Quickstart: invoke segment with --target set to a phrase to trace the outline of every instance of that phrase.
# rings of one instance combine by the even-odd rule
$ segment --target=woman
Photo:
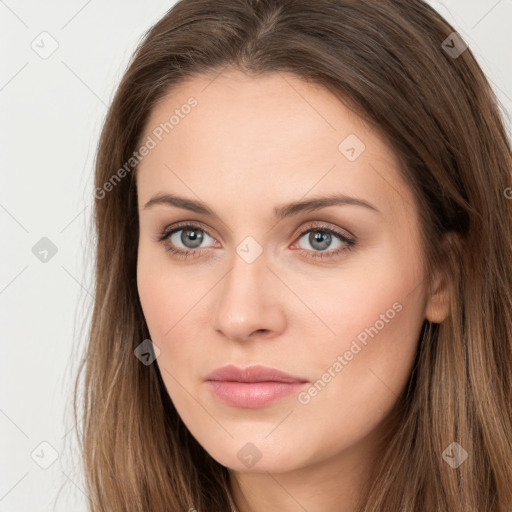
[[[367,511],[503,511],[512,508],[512,248],[511,155],[497,100],[470,49],[452,27],[424,2],[405,0],[181,0],[148,32],[124,75],[106,119],[97,155],[95,190],[97,249],[95,306],[85,360],[82,451],[92,511]]]

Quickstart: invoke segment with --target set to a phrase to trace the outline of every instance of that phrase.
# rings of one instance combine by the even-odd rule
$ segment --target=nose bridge
[[[220,300],[220,304],[229,310],[233,318],[235,313],[241,321],[245,317],[249,318],[251,312],[255,313],[255,308],[260,308],[267,299],[263,285],[267,280],[264,274],[269,272],[266,266],[267,262],[266,255],[260,254],[256,258],[250,249],[245,253],[240,256],[241,249],[244,249],[244,245],[240,244],[233,255],[231,270],[226,277],[222,290]]]
[[[231,270],[226,277],[223,294],[227,296],[232,295],[241,299],[245,299],[245,294],[254,295],[260,292],[257,285],[265,281],[265,276],[269,271],[267,267],[268,262],[268,251],[264,250],[263,244],[259,242],[252,236],[247,236],[234,247],[231,259]]]
[[[218,289],[212,321],[214,328],[230,338],[242,339],[248,337],[253,331],[274,331],[279,330],[283,327],[284,319],[283,312],[279,303],[276,287],[270,286],[269,281],[273,276],[267,266],[268,260],[262,247],[253,239],[246,239],[237,246],[236,251],[233,255],[231,269],[226,275]]]

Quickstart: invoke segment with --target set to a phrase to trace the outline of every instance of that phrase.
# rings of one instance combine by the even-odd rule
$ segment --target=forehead
[[[182,83],[163,98],[153,109],[146,124],[142,140],[151,137],[156,144],[140,163],[137,172],[137,183],[142,201],[155,193],[177,190],[201,197],[238,199],[240,208],[257,207],[263,197],[275,204],[316,194],[338,192],[362,196],[369,201],[379,204],[383,209],[397,207],[397,198],[411,205],[412,199],[398,172],[399,163],[393,152],[379,136],[375,128],[367,123],[329,91],[317,84],[308,83],[293,75],[285,73],[270,73],[254,77],[238,71],[231,71],[215,75],[194,77]]]

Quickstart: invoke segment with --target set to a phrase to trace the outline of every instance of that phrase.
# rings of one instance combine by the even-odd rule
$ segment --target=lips
[[[305,378],[294,376],[273,368],[258,365],[245,368],[239,368],[233,365],[228,365],[215,370],[206,377],[206,381],[214,395],[223,402],[231,406],[246,408],[258,408],[277,401],[295,392],[299,392],[309,381]]]
[[[266,382],[297,383],[309,382],[304,378],[291,375],[274,368],[258,365],[251,366],[246,368],[240,368],[233,365],[228,365],[219,368],[210,373],[206,378],[207,381],[226,381],[247,383]]]

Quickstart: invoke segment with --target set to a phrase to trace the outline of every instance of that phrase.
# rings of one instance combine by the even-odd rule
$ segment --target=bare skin
[[[448,315],[448,285],[434,275],[435,292],[428,294],[415,198],[400,176],[395,155],[372,128],[325,89],[304,82],[289,74],[270,74],[254,78],[233,70],[216,77],[195,77],[171,92],[153,109],[142,139],[151,136],[157,143],[143,159],[137,172],[140,230],[137,277],[139,294],[153,343],[161,350],[157,363],[170,396],[188,429],[213,458],[230,469],[236,505],[241,512],[283,511],[353,512],[375,458],[384,422],[409,378],[424,318],[438,323]],[[257,363],[307,378],[303,388],[275,402],[256,408],[231,406],[218,399],[205,379],[210,371],[230,363],[243,368]],[[276,219],[273,209],[288,203],[342,193],[370,204],[337,204]],[[205,203],[216,217],[158,202],[146,208],[148,201],[165,193]],[[198,104],[158,141],[152,132],[193,95]],[[160,232],[182,222],[196,226],[175,232],[162,242],[157,240]],[[171,246],[190,253],[185,260],[165,250]],[[325,228],[337,230],[345,239],[328,232]]]

